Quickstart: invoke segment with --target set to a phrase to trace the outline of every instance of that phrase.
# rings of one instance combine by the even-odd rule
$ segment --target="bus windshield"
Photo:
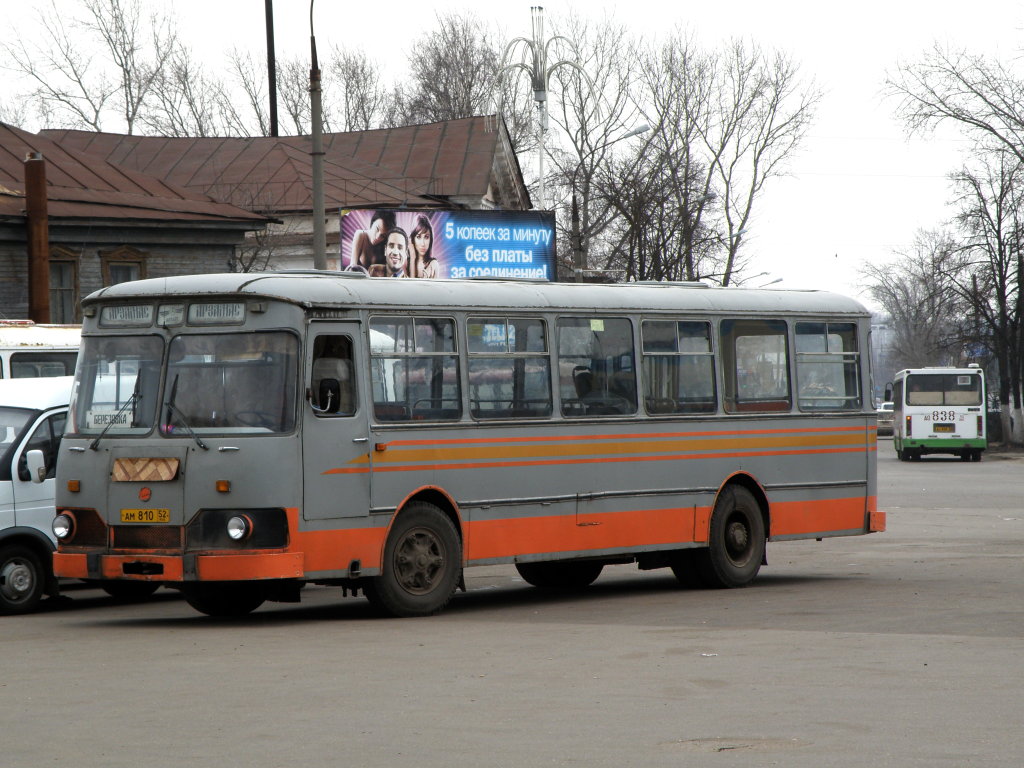
[[[81,351],[82,364],[78,384],[72,397],[71,410],[73,421],[69,432],[81,434],[98,434],[107,428],[109,433],[128,434],[147,434],[156,422],[160,367],[165,343],[159,336],[142,336],[121,336],[83,337]]]
[[[161,431],[167,435],[183,434],[190,429],[199,434],[253,432],[289,432],[295,427],[298,348],[298,337],[286,332],[259,332],[222,334],[178,335],[169,344],[167,378],[162,413]]]
[[[907,390],[906,401],[908,405],[926,406],[943,405],[977,406],[982,404],[982,379],[979,375],[944,373],[940,374],[912,374],[907,377]]]

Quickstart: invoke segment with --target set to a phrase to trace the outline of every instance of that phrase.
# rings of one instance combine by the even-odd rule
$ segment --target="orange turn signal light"
[[[216,480],[216,490],[221,493],[229,493],[231,489],[231,482],[228,480]]]
[[[80,492],[80,481],[76,479],[72,479],[67,481],[67,490],[72,493],[76,493]]]

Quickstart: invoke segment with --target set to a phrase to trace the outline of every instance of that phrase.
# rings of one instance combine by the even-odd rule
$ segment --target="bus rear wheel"
[[[520,576],[529,584],[538,588],[569,591],[582,589],[593,583],[599,576],[603,569],[603,563],[592,561],[580,561],[576,562],[559,562],[517,563],[516,568]]]
[[[394,522],[386,543],[381,576],[369,578],[364,590],[366,597],[375,608],[391,616],[408,617],[432,615],[439,612],[448,604],[458,585],[461,572],[462,551],[460,539],[452,522],[437,506],[423,502],[413,502],[402,511]]]
[[[750,491],[739,485],[730,485],[720,493],[713,509],[709,532],[709,544],[706,549],[698,550],[696,557],[696,566],[702,580],[707,586],[721,588],[744,587],[756,577],[764,558],[766,542],[765,528],[760,506]]]
[[[266,588],[257,582],[207,582],[187,585],[182,588],[183,595],[190,606],[201,613],[214,617],[236,617],[249,614],[266,601]]]

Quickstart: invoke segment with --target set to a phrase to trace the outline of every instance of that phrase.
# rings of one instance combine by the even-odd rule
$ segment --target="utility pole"
[[[37,323],[50,323],[49,276],[48,197],[48,190],[46,180],[45,163],[41,154],[37,152],[30,152],[26,158],[24,164],[27,232],[29,307],[29,318]]]
[[[265,10],[267,46],[268,83],[269,103],[269,136],[278,137],[277,91],[276,78],[276,62],[273,20],[273,0],[265,0]]]
[[[310,86],[311,103],[312,139],[313,231],[314,270],[326,270],[326,246],[323,166],[324,158],[322,130],[321,75],[318,64],[313,26],[313,8],[314,0],[310,1],[311,57]]]

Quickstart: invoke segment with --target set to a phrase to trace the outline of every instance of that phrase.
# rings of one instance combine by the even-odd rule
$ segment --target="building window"
[[[71,252],[60,248],[53,248],[50,255],[49,280],[50,322],[70,324],[79,322],[78,311],[78,263],[77,256]]]
[[[114,250],[100,253],[104,282],[106,286],[145,278],[145,254],[129,246],[122,246]]]

